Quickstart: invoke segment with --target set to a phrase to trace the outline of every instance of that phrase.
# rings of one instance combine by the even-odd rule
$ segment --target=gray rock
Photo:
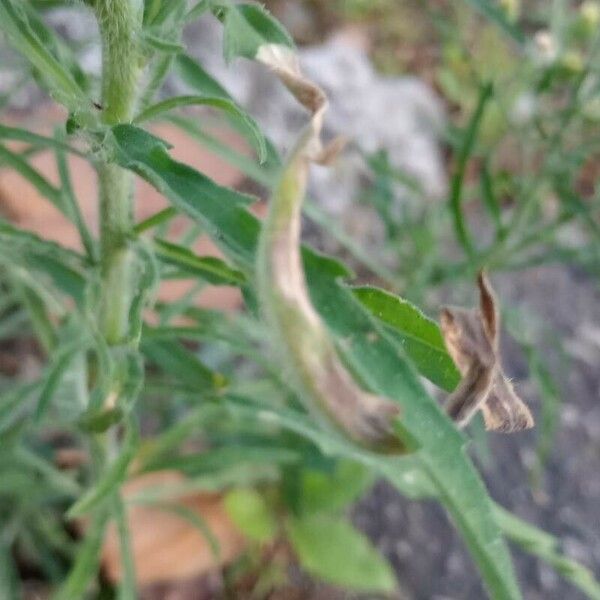
[[[444,123],[444,112],[440,101],[426,84],[414,77],[384,77],[374,70],[365,52],[340,36],[322,45],[300,49],[300,62],[305,73],[325,90],[331,102],[325,125],[325,137],[344,135],[352,142],[333,168],[313,170],[310,194],[330,213],[337,216],[344,215],[363,184],[367,172],[362,156],[380,150],[387,151],[391,165],[404,171],[418,181],[426,198],[439,198],[446,193],[446,181],[437,135]],[[237,59],[227,66],[222,58],[220,29],[210,19],[201,21],[186,32],[186,41],[192,53],[258,121],[280,151],[285,152],[294,141],[295,135],[306,121],[306,115],[275,77],[264,68],[244,59]],[[397,201],[410,200],[410,191],[399,185]],[[178,84],[173,83],[178,91],[183,91]],[[372,221],[369,226],[377,227]]]

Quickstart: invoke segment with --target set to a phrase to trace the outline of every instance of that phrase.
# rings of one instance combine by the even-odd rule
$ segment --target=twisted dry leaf
[[[508,433],[530,428],[535,424],[530,410],[516,394],[510,382],[504,374],[500,365],[498,343],[500,322],[495,299],[492,289],[484,273],[480,273],[477,281],[480,294],[480,309],[444,308],[441,314],[441,327],[446,346],[463,377],[457,389],[451,394],[446,403],[445,408],[450,417],[461,427],[465,426],[478,410],[482,411],[486,429]]]
[[[300,233],[301,211],[310,163],[328,164],[341,149],[342,141],[338,139],[323,149],[320,138],[324,113],[327,108],[327,98],[321,89],[301,74],[296,55],[288,48],[277,45],[264,45],[255,58],[271,68],[293,95],[311,114],[310,121],[300,135],[284,166],[272,197],[268,215],[264,222],[257,258],[258,285],[263,311],[284,356],[290,374],[315,416],[325,415],[357,443],[380,452],[400,452],[406,450],[392,428],[392,421],[399,413],[399,406],[388,399],[367,392],[358,385],[338,355],[334,342],[309,298],[300,253]]]

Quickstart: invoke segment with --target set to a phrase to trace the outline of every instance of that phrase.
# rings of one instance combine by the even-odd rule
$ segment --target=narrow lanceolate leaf
[[[110,507],[101,507],[93,516],[78,550],[75,562],[64,583],[54,595],[52,600],[71,600],[85,597],[85,593],[93,578],[97,576],[105,530],[110,517]]]
[[[179,55],[175,61],[175,67],[178,74],[183,81],[192,89],[199,93],[207,96],[218,97],[229,100],[234,100],[231,96],[220,83],[204,70],[204,68],[193,59],[186,55]]]
[[[403,299],[384,290],[372,287],[356,287],[351,290],[361,303],[378,319],[396,332],[406,352],[421,374],[440,387],[448,391],[453,391],[460,379],[460,374],[445,347],[443,338],[437,323],[427,317],[415,306]]]
[[[290,48],[294,47],[293,41],[283,26],[263,7],[257,4],[235,4],[228,2],[213,2],[213,12],[222,20],[224,27],[224,56],[227,61],[239,56],[255,60],[263,47],[267,45],[275,45]]]
[[[484,486],[473,465],[464,452],[464,438],[445,416],[437,403],[428,396],[407,360],[402,345],[364,309],[350,290],[333,279],[320,265],[321,256],[305,253],[305,264],[312,299],[330,329],[343,343],[354,368],[371,389],[399,403],[403,409],[399,433],[406,434],[420,449],[414,456],[430,479],[440,500],[447,508],[464,538],[493,598],[516,599],[521,598],[513,572],[510,557],[491,509],[491,502]]]
[[[135,568],[131,536],[125,503],[118,493],[113,496],[111,504],[112,504],[119,541],[120,556],[122,568],[122,576],[119,585],[119,600],[135,600],[138,596],[137,592]]]
[[[177,341],[168,339],[154,339],[150,338],[142,341],[142,350],[145,356],[165,372],[175,377],[179,382],[204,393],[211,391],[215,392],[224,387],[226,380],[221,374],[211,371],[190,351],[185,348]]]
[[[23,597],[20,582],[20,578],[17,569],[10,540],[3,540],[0,544],[0,597],[10,600],[18,600]]]
[[[330,583],[363,592],[392,592],[397,587],[391,567],[370,543],[366,537],[355,529],[346,521],[328,516],[314,515],[301,518],[291,518],[287,525],[287,531],[290,541],[302,567],[311,574]]]
[[[35,419],[39,422],[45,416],[53,397],[66,373],[77,355],[82,349],[80,344],[74,344],[61,349],[46,375],[42,389],[41,389],[35,413]]]
[[[224,112],[230,125],[256,147],[260,163],[264,163],[267,157],[271,158],[273,151],[268,145],[259,128],[251,117],[235,104],[234,100],[226,90],[194,60],[186,55],[179,55],[175,62],[177,72],[186,85],[195,92],[207,97],[218,98],[232,103],[243,116],[243,119],[235,112]]]
[[[0,218],[0,261],[9,260],[11,265],[19,265],[34,273],[42,273],[50,277],[57,288],[76,299],[79,305],[83,300],[85,280],[83,267],[85,262],[82,256],[53,242],[43,239],[32,233],[17,228]]]
[[[181,44],[175,41],[173,41],[160,35],[160,28],[155,32],[147,29],[143,31],[142,38],[142,43],[146,45],[153,50],[157,50],[167,54],[178,54],[185,51],[185,47]]]
[[[60,102],[73,111],[80,110],[86,106],[87,101],[84,93],[68,71],[61,64],[48,50],[35,33],[29,23],[23,6],[13,0],[0,0],[0,29],[4,31],[13,47],[25,57],[36,69],[47,84],[50,92]]]
[[[54,133],[57,144],[54,147],[57,168],[61,184],[65,212],[77,228],[83,245],[90,260],[95,260],[95,246],[94,241],[81,212],[80,205],[74,191],[71,179],[68,163],[66,157],[65,143],[61,144],[64,139],[65,134],[61,127],[56,127]]]
[[[5,139],[25,142],[33,146],[45,148],[45,147],[59,149],[79,156],[86,157],[85,153],[59,139],[43,136],[18,127],[12,127],[0,124],[0,138]]]
[[[210,528],[209,524],[206,521],[199,513],[184,505],[176,502],[158,502],[150,504],[161,510],[172,513],[185,521],[199,532],[206,540],[211,550],[213,557],[218,561],[221,553],[219,540]]]
[[[211,284],[218,285],[242,285],[246,280],[245,276],[239,271],[228,266],[223,260],[213,256],[200,257],[185,247],[156,238],[154,242],[158,258],[165,263],[177,267],[183,272],[200,277]]]
[[[136,124],[159,117],[163,114],[180,107],[191,106],[205,106],[217,109],[227,114],[231,119],[235,120],[256,148],[261,162],[266,158],[266,147],[264,138],[259,129],[255,121],[232,101],[219,96],[186,95],[167,99],[150,106],[137,115],[133,121]]]
[[[600,582],[589,569],[561,553],[559,548],[560,544],[558,539],[529,523],[517,517],[496,504],[494,510],[496,518],[505,535],[513,542],[522,547],[525,551],[538,557],[553,567],[562,577],[570,582],[593,600],[600,600]]]
[[[60,211],[68,216],[68,211],[65,205],[65,201],[60,190],[53,185],[24,159],[21,155],[8,149],[4,146],[0,144],[0,163],[4,166],[10,167],[36,188],[39,193],[46,198]]]
[[[88,76],[81,67],[79,62],[79,58],[76,54],[76,50],[69,45],[66,40],[62,37],[50,26],[46,24],[42,12],[38,10],[33,6],[29,6],[25,9],[28,22],[31,29],[43,45],[58,61],[66,71],[70,74],[72,78],[83,91],[87,90],[89,86]]]
[[[139,433],[136,425],[132,420],[127,423],[125,435],[120,449],[120,453],[113,463],[109,467],[96,484],[90,489],[71,507],[67,513],[68,518],[75,518],[84,515],[114,494],[117,493],[121,485],[125,480],[129,466],[134,456],[139,444]]]
[[[228,254],[236,258],[240,264],[247,267],[251,266],[259,228],[258,221],[246,208],[254,200],[250,197],[217,184],[209,178],[190,167],[171,158],[167,151],[167,144],[158,138],[132,125],[118,125],[112,129],[115,143],[115,158],[120,165],[136,172],[169,198],[177,208],[191,217],[199,220],[217,243]]]
[[[470,121],[464,133],[464,137],[458,151],[456,168],[452,177],[449,203],[457,238],[466,253],[470,256],[474,254],[476,249],[468,229],[463,206],[463,192],[467,163],[473,151],[485,110],[492,96],[493,90],[492,84],[488,83],[481,87],[477,104]]]

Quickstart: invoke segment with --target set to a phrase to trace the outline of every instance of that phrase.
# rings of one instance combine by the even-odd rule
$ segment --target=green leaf
[[[219,109],[227,114],[229,118],[235,120],[245,132],[246,136],[250,139],[256,148],[261,162],[266,158],[266,150],[265,141],[255,121],[233,102],[218,96],[210,96],[188,95],[170,98],[155,104],[147,108],[134,118],[133,123],[138,124],[156,118],[161,115],[174,109],[185,106],[194,106],[201,105]]]
[[[559,540],[542,530],[512,514],[497,504],[493,506],[495,517],[500,526],[509,539],[520,546],[527,552],[539,557],[550,565],[563,577],[587,595],[591,600],[600,600],[600,583],[591,571],[579,563],[565,556],[559,552]]]
[[[144,20],[147,25],[151,25],[155,27],[163,24],[173,19],[178,20],[183,16],[186,5],[186,0],[157,0],[152,2],[144,16]]]
[[[138,240],[138,243],[134,245],[135,253],[134,258],[137,275],[136,287],[134,295],[132,299],[129,311],[129,338],[134,341],[135,347],[138,344],[143,326],[143,320],[144,312],[149,304],[152,297],[159,284],[160,279],[159,266],[155,254],[149,246],[144,240]]]
[[[53,600],[72,600],[85,597],[85,593],[91,580],[97,575],[106,526],[110,517],[110,507],[101,507],[93,516],[78,550],[75,562],[67,578],[61,587],[53,596]]]
[[[201,405],[186,414],[186,418],[177,422],[167,429],[162,431],[157,435],[145,441],[140,450],[138,458],[140,461],[141,467],[144,471],[148,465],[159,463],[161,459],[176,449],[196,430],[205,425],[212,416],[221,409],[215,404],[203,403]]]
[[[230,94],[222,87],[220,83],[204,70],[202,66],[193,59],[187,55],[178,55],[175,61],[175,67],[178,74],[183,81],[191,88],[203,95],[212,97],[216,97],[228,100],[233,100]]]
[[[293,548],[297,555],[301,565],[308,573],[330,583],[362,592],[375,592],[392,593],[396,588],[396,582],[391,567],[370,543],[367,538],[345,521],[320,515],[296,519],[290,519],[287,524],[287,532]]]
[[[8,448],[7,437],[7,433],[21,422],[23,422],[24,416],[30,409],[29,403],[34,396],[33,392],[37,392],[40,382],[36,382],[23,384],[13,384],[10,389],[0,394],[0,434],[3,440],[3,448]]]
[[[260,165],[254,158],[234,149],[213,135],[196,119],[180,115],[170,115],[167,120],[181,129],[187,135],[214,154],[224,160],[229,164],[261,185],[268,186],[273,182],[274,176],[278,173],[281,166],[281,162],[277,151],[273,144],[266,138],[267,159]],[[230,120],[230,124],[235,128],[235,122]],[[238,132],[243,135],[243,131]]]
[[[398,333],[399,341],[421,374],[440,387],[448,391],[453,391],[460,379],[460,374],[447,352],[441,333],[437,324],[426,316],[415,306],[403,299],[381,289],[369,286],[352,288],[352,292],[358,299],[375,317]]]
[[[225,498],[225,507],[230,517],[234,523],[242,532],[248,538],[259,543],[265,543],[272,539],[277,534],[277,526],[272,509],[270,509],[263,497],[258,491],[251,489],[236,489],[229,492]]]
[[[86,154],[60,140],[40,135],[21,128],[8,126],[0,124],[0,138],[25,142],[35,147],[50,148],[59,149],[86,158]]]
[[[14,287],[20,297],[22,303],[25,308],[34,334],[45,353],[50,354],[54,349],[56,342],[56,332],[54,324],[49,313],[49,307],[45,301],[45,297],[40,294],[37,289],[29,285],[25,278],[14,277]]]
[[[10,258],[12,264],[19,264],[31,271],[44,273],[50,277],[58,289],[71,296],[75,299],[78,305],[83,301],[85,282],[83,266],[84,262],[80,255],[57,244],[39,237],[34,234],[17,228],[0,218],[0,259]]]
[[[199,221],[222,248],[246,267],[251,267],[259,227],[257,219],[244,208],[254,201],[251,197],[218,185],[209,178],[190,167],[174,160],[169,156],[165,142],[132,125],[118,125],[112,129],[116,146],[116,159],[119,164],[136,172],[164,194],[179,210]]]
[[[197,18],[205,12],[210,9],[211,0],[198,0],[194,6],[190,8],[186,16],[186,22]]]
[[[490,0],[463,0],[477,10],[511,37],[520,44],[525,44],[525,38],[524,34],[520,28],[509,20],[506,14],[499,5],[499,4]]]
[[[0,546],[0,596],[6,600],[18,600],[23,597],[20,584],[20,579],[14,559],[10,542],[3,540]]]
[[[154,502],[150,505],[157,508],[174,514],[187,522],[199,531],[200,534],[204,536],[208,543],[212,553],[217,561],[220,557],[220,546],[219,541],[206,522],[199,513],[182,504],[165,502]]]
[[[138,235],[148,230],[161,225],[169,221],[178,214],[176,209],[173,207],[167,207],[135,225],[134,229],[134,233]]]
[[[176,64],[178,72],[183,81],[192,89],[201,94],[201,98],[221,99],[225,104],[220,108],[224,110],[230,124],[256,148],[260,163],[265,163],[268,154],[266,141],[257,124],[247,113],[237,106],[227,91],[196,62],[188,56],[181,55],[177,57]]]
[[[366,313],[350,290],[323,273],[320,262],[322,258],[316,254],[305,253],[304,258],[312,300],[334,334],[339,337],[360,377],[372,391],[397,401],[403,409],[399,422],[402,436],[408,435],[407,443],[415,442],[420,448],[417,458],[436,488],[440,499],[453,517],[479,567],[492,596],[500,598],[521,598],[513,572],[510,556],[492,514],[489,496],[475,468],[464,452],[464,438],[425,391],[404,355],[403,347]]]
[[[501,239],[505,233],[502,221],[502,212],[501,207],[494,189],[494,180],[490,168],[489,161],[485,160],[481,168],[480,181],[481,192],[482,198],[482,202],[490,217],[494,225],[496,234],[496,239]]]
[[[217,285],[231,285],[238,286],[243,284],[246,280],[244,275],[239,271],[230,267],[222,260],[218,258],[210,256],[206,257],[199,257],[186,248],[160,239],[155,238],[154,242],[157,253],[157,257],[163,262],[177,267],[183,271],[199,277],[212,284]]]
[[[54,147],[57,167],[61,183],[63,198],[63,205],[67,213],[70,220],[76,225],[80,238],[90,260],[95,260],[96,252],[94,241],[82,215],[79,203],[72,185],[68,164],[66,158],[65,144],[61,143],[65,135],[63,131],[57,127],[54,133],[57,143]]]
[[[49,51],[32,29],[25,13],[24,7],[17,4],[12,0],[0,0],[0,27],[6,34],[11,44],[32,64],[47,83],[49,90],[57,99],[71,110],[79,110],[88,103],[84,93],[68,71],[63,66]]]
[[[5,165],[7,165],[22,176],[26,180],[43,196],[49,200],[60,212],[68,216],[63,196],[60,190],[54,186],[25,160],[22,156],[9,150],[4,146],[0,145],[0,160]]]
[[[224,37],[223,41],[225,58],[228,62],[235,57],[239,56],[251,59],[255,58],[262,46],[273,44],[285,46],[290,48],[294,47],[293,41],[285,29],[266,9],[257,4],[240,4],[234,5],[228,2],[213,2],[213,11],[222,19],[224,27]]]
[[[124,418],[123,410],[119,407],[115,407],[113,408],[103,409],[99,411],[89,411],[83,414],[79,420],[79,427],[85,431],[95,433],[102,433],[118,423]]]
[[[294,433],[314,443],[324,455],[349,459],[367,467],[373,472],[386,478],[404,494],[410,498],[415,499],[435,497],[435,489],[419,464],[415,455],[399,457],[386,457],[375,454],[353,444],[337,432],[324,430],[310,420],[307,415],[296,410],[267,407],[263,400],[254,400],[247,397],[233,396],[229,394],[223,405],[229,418],[238,418],[246,427],[253,423],[257,428],[262,424],[268,426],[270,431],[276,426]]]
[[[50,27],[46,25],[39,11],[35,10],[30,7],[26,7],[26,16],[32,30],[42,44],[70,74],[73,79],[80,87],[84,91],[88,89],[89,85],[88,77],[80,66],[72,48]]]
[[[181,44],[175,41],[162,37],[158,29],[159,33],[154,33],[149,30],[144,30],[142,36],[142,40],[149,48],[168,54],[178,54],[185,51],[185,47]]]
[[[115,494],[112,500],[113,511],[119,540],[120,556],[120,560],[122,571],[122,576],[119,585],[119,600],[135,600],[138,596],[136,586],[136,580],[134,560],[128,519],[125,505],[119,494]]]
[[[336,461],[333,472],[304,469],[302,473],[302,491],[301,506],[306,513],[325,512],[333,512],[341,510],[353,503],[365,492],[368,485],[372,483],[373,477],[363,466],[355,462],[347,461]]]
[[[202,474],[217,473],[230,469],[248,466],[255,468],[260,465],[272,465],[298,463],[301,457],[297,452],[283,446],[247,444],[238,441],[237,446],[225,446],[203,451],[195,454],[186,454],[154,460],[150,463],[146,463],[147,468],[154,470],[165,469],[175,469],[191,476],[197,476]]]
[[[54,359],[46,375],[39,397],[35,413],[35,418],[37,423],[41,422],[49,407],[50,403],[56,392],[62,380],[74,359],[82,349],[80,343],[75,343],[62,348]]]
[[[117,493],[119,488],[126,478],[128,468],[134,456],[139,444],[139,434],[137,426],[134,422],[130,421],[126,427],[125,436],[117,457],[94,486],[82,495],[71,507],[67,513],[67,517],[71,519],[84,515],[105,500],[111,495]]]
[[[192,388],[203,392],[220,390],[227,384],[224,376],[209,369],[191,352],[186,349],[177,341],[165,339],[147,339],[142,340],[142,351],[150,360],[164,371],[175,377],[179,381],[184,383]]]
[[[475,252],[475,247],[466,225],[463,210],[463,185],[468,161],[473,151],[477,136],[487,105],[493,94],[493,87],[491,82],[481,86],[476,107],[465,131],[463,140],[457,154],[457,164],[452,178],[449,202],[451,213],[453,217],[456,235],[459,242],[468,256],[473,256]]]
[[[26,469],[30,469],[41,476],[51,489],[68,497],[77,497],[81,491],[79,486],[71,477],[60,471],[51,463],[42,457],[22,445],[21,447],[17,448],[14,454],[14,458]]]

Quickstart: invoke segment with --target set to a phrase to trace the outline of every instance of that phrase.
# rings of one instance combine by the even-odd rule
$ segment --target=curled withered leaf
[[[482,411],[486,429],[504,432],[512,432],[530,428],[535,424],[530,410],[516,394],[502,370],[499,358],[498,342],[500,325],[496,302],[492,289],[484,273],[480,273],[477,280],[480,296],[480,305],[478,309],[444,308],[441,314],[441,327],[446,346],[463,377],[457,388],[446,401],[445,408],[450,417],[461,427],[465,426],[478,410]]]
[[[342,146],[340,140],[336,140],[326,148],[321,147],[320,134],[327,100],[323,91],[300,72],[296,57],[290,49],[276,45],[265,45],[259,51],[256,58],[271,67],[294,96],[311,114],[311,119],[300,135],[282,170],[279,180],[275,187],[262,231],[257,258],[258,286],[262,309],[282,355],[282,361],[308,407],[318,417],[323,415],[357,443],[380,452],[401,452],[404,447],[393,430],[393,420],[399,413],[399,406],[388,399],[367,392],[359,386],[338,355],[335,344],[320,317],[311,303],[307,289],[300,251],[301,209],[306,187],[310,162],[329,163]]]

